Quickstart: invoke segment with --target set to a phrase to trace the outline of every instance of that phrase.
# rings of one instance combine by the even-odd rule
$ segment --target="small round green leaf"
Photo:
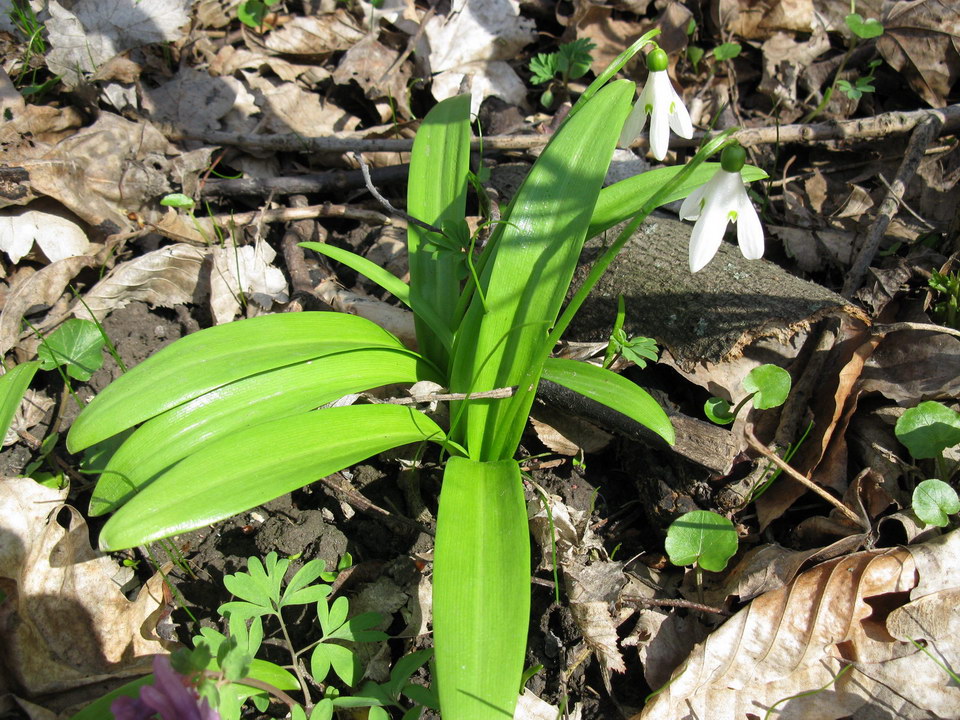
[[[665,548],[671,562],[679,567],[695,564],[708,571],[719,572],[725,568],[730,558],[736,553],[738,546],[738,537],[732,522],[728,519],[710,511],[694,511],[685,514],[675,520],[668,529]]]
[[[188,196],[182,193],[174,193],[164,196],[160,201],[160,205],[165,206],[179,208],[192,208],[195,204],[194,200]]]
[[[960,498],[955,490],[945,482],[935,479],[929,479],[918,484],[914,491],[912,500],[914,512],[926,524],[944,528],[948,523],[948,516],[960,512]]]
[[[758,409],[767,409],[777,407],[784,403],[791,389],[791,377],[787,371],[775,365],[765,364],[754,369],[745,377],[742,383],[743,387],[749,392],[755,393],[753,400],[754,407]]]
[[[926,401],[913,408],[906,410],[896,423],[895,432],[898,439],[908,450],[914,459],[938,458],[944,450],[960,443],[960,414],[936,401]]]
[[[105,337],[96,324],[88,320],[74,318],[66,321],[62,326],[45,338],[38,348],[37,353],[42,369],[50,370],[62,365],[69,376],[81,381],[89,380],[93,372],[100,368],[104,361],[102,350],[105,344]]]
[[[731,413],[731,405],[725,400],[718,397],[711,397],[704,403],[704,411],[708,419],[717,424],[723,425],[732,423],[736,417]]]
[[[884,31],[884,27],[876,18],[869,18],[865,19],[857,13],[853,13],[845,16],[845,22],[852,32],[858,37],[862,39],[870,39],[881,36]]]

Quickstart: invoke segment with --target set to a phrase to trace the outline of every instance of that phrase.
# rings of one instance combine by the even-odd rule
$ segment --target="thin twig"
[[[875,325],[871,327],[871,333],[878,335],[886,335],[895,332],[906,331],[910,330],[917,331],[924,331],[944,334],[956,337],[960,337],[960,330],[930,323],[906,322],[898,322],[889,324]]]
[[[361,170],[366,187],[373,197],[394,215],[398,216],[424,229],[441,235],[446,237],[446,234],[440,229],[416,218],[404,211],[396,208],[379,192],[373,184],[370,175],[369,168],[359,152],[353,152],[352,156],[360,165]]]
[[[743,129],[730,135],[744,146],[781,143],[802,143],[809,144],[839,140],[867,140],[910,132],[931,114],[940,118],[943,124],[940,133],[951,132],[960,126],[960,103],[942,109],[884,113],[871,117],[849,120]],[[342,153],[355,151],[364,152],[410,152],[413,144],[413,139],[370,139],[347,135],[336,137],[307,137],[297,134],[255,135],[217,131],[190,133],[178,128],[166,127],[163,133],[171,140],[193,139],[208,145],[228,146],[263,152]],[[485,151],[528,150],[541,147],[549,141],[549,135],[531,134],[527,135],[500,135],[483,137],[482,144]],[[699,146],[704,135],[703,131],[694,133],[691,139],[674,138],[677,146]],[[481,141],[474,138],[471,148],[479,149]],[[641,144],[648,145],[645,138]]]
[[[398,526],[403,529],[410,530],[431,535],[435,534],[433,530],[411,519],[398,514],[394,514],[383,508],[374,504],[358,491],[338,472],[321,479],[320,482],[350,505],[363,514],[379,519],[396,531]]]
[[[904,158],[898,170],[892,186],[880,206],[877,216],[859,250],[846,277],[841,294],[846,298],[850,299],[861,286],[867,270],[879,249],[882,238],[896,212],[908,184],[915,174],[925,150],[943,126],[943,117],[932,111],[913,131],[904,154]]]
[[[512,397],[517,392],[517,386],[467,393],[427,393],[415,394],[408,397],[385,399],[377,402],[388,404],[406,405],[445,401],[457,401],[479,399],[495,399]]]
[[[621,597],[622,601],[630,603],[636,603],[651,607],[667,607],[682,608],[707,613],[717,614],[728,617],[734,615],[730,611],[696,602],[679,599],[653,598],[646,598],[638,596],[630,596],[626,595]]]
[[[862,520],[843,503],[811,480],[801,474],[758,440],[749,426],[745,430],[745,438],[750,446],[779,468],[791,478],[818,495],[841,511],[846,517],[854,522],[857,526],[864,527]]]

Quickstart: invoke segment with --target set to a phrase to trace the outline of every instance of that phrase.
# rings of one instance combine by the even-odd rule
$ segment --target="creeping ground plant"
[[[304,244],[371,277],[414,312],[419,351],[414,352],[378,326],[359,317],[331,312],[270,315],[202,330],[168,346],[105,389],[78,417],[67,440],[72,452],[88,448],[121,433],[129,433],[103,471],[90,503],[92,514],[112,513],[99,538],[104,549],[131,547],[230,517],[390,448],[407,443],[432,443],[440,447],[445,463],[437,518],[433,594],[435,688],[444,720],[503,720],[513,716],[523,669],[530,599],[530,548],[524,494],[516,453],[540,379],[546,378],[603,403],[639,421],[672,443],[675,435],[666,414],[645,391],[614,372],[586,363],[552,358],[550,353],[597,280],[652,210],[700,188],[700,220],[751,222],[744,249],[749,257],[759,256],[762,239],[729,175],[758,180],[764,173],[736,162],[706,162],[732,144],[728,131],[706,140],[686,165],[660,168],[603,188],[608,166],[632,110],[635,83],[613,77],[658,31],[651,31],[616,59],[584,92],[549,141],[481,250],[465,228],[471,149],[470,98],[462,95],[440,102],[421,123],[412,151],[406,212],[420,222],[408,227],[409,285],[359,256],[322,244]],[[412,407],[383,403],[328,406],[336,399],[386,384],[439,382],[454,398],[444,427]],[[652,117],[656,153],[664,151],[662,127],[690,135],[690,122],[655,50],[640,113]],[[564,305],[584,241],[626,221],[574,296]],[[696,254],[698,267],[706,264],[721,231],[707,228]]]

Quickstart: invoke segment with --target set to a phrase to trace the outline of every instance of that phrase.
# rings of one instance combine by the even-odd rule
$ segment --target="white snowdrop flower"
[[[745,161],[745,151],[738,145],[731,145],[724,149],[721,158],[721,167],[707,183],[692,192],[683,202],[679,214],[682,220],[697,220],[691,235],[689,250],[690,272],[697,272],[709,263],[718,250],[729,222],[736,222],[739,248],[746,259],[760,259],[764,251],[764,239],[762,227],[757,213],[749,198],[740,173]]]
[[[649,142],[652,155],[658,160],[663,160],[667,152],[669,141],[669,132],[671,128],[678,136],[689,139],[693,134],[693,128],[688,112],[670,80],[666,69],[668,64],[666,52],[657,47],[647,55],[648,78],[631,113],[628,117],[620,136],[620,146],[627,147],[638,137],[644,126],[648,115],[651,119],[649,135]]]

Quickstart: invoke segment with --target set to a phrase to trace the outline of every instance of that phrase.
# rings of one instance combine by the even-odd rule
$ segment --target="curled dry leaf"
[[[363,39],[364,33],[351,14],[342,8],[333,12],[312,16],[298,16],[267,35],[264,44],[266,48],[278,54],[289,55],[322,55],[336,51],[347,50]]]
[[[423,30],[429,47],[418,49],[418,54],[429,58],[430,69],[434,73],[432,92],[439,101],[457,94],[465,77],[471,80],[471,113],[477,113],[484,98],[494,95],[512,104],[521,104],[526,97],[526,87],[506,61],[515,59],[523,47],[535,40],[533,20],[519,16],[519,2],[515,0],[454,0],[446,16],[435,15],[428,20]]]
[[[81,269],[93,266],[94,258],[83,256],[66,258],[51,264],[34,273],[21,282],[15,283],[6,299],[0,318],[0,356],[5,354],[16,345],[20,336],[22,317],[32,310],[54,305],[63,293],[66,287]]]
[[[88,253],[90,245],[86,235],[80,226],[61,215],[35,210],[12,210],[0,217],[0,247],[8,256],[12,264],[17,264],[21,258],[30,252],[35,242],[52,263],[68,257],[82,256]]]
[[[274,302],[285,303],[288,299],[286,280],[279,269],[271,265],[276,256],[275,252],[266,242],[258,241],[253,245],[238,247],[232,242],[225,247],[214,248],[210,284],[210,302],[215,324],[230,322],[241,309],[241,299],[252,301],[264,310],[270,310]]]
[[[41,422],[54,403],[53,399],[40,392],[28,388],[9,428],[2,442],[3,448],[12,445],[19,441],[19,431],[28,431]]]
[[[5,540],[0,546],[0,586],[8,596],[0,609],[0,643],[5,648],[0,658],[1,673],[19,685],[18,692],[25,696],[61,691],[113,677],[125,677],[149,672],[152,655],[166,651],[159,641],[151,638],[162,606],[162,579],[159,573],[148,582],[135,601],[129,602],[113,579],[119,568],[115,561],[91,549],[87,526],[79,512],[63,503],[67,492],[44,487],[28,478],[3,478],[0,482],[0,532]]]
[[[207,255],[206,251],[187,244],[177,244],[153,251],[132,260],[119,264],[89,291],[83,297],[86,307],[78,302],[72,311],[76,318],[102,320],[107,314],[136,300],[145,302],[154,306],[171,307],[182,304],[199,302],[207,290],[205,283],[201,283],[201,267]]]
[[[785,716],[816,720],[831,720],[848,716],[869,717],[872,707],[898,718],[955,717],[960,703],[960,689],[911,640],[922,642],[947,667],[957,667],[960,657],[956,601],[960,585],[960,571],[956,558],[960,552],[960,532],[955,532],[920,546],[862,552],[827,562],[801,574],[785,588],[762,595],[708,637],[674,673],[672,680],[635,720],[695,718],[730,719],[763,714],[774,706]]]

